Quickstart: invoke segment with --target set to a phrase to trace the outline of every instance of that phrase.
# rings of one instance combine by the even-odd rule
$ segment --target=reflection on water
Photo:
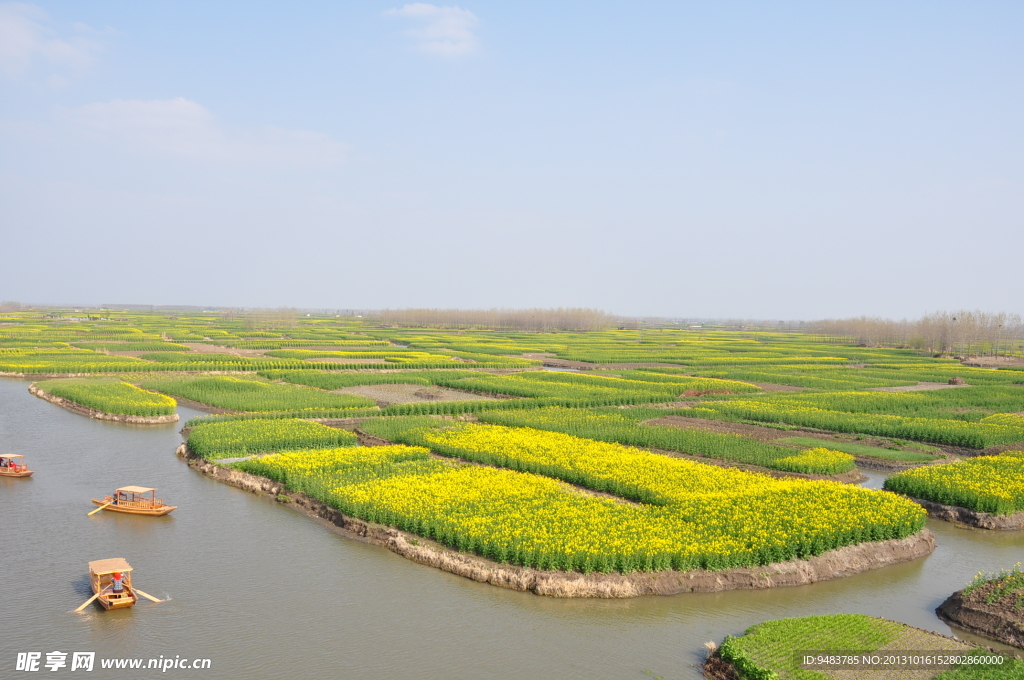
[[[295,680],[330,678],[502,679],[539,678],[697,678],[704,640],[719,640],[769,618],[836,612],[859,612],[886,617],[947,634],[951,631],[934,616],[934,607],[982,570],[997,570],[1021,560],[1024,533],[965,530],[929,520],[940,547],[927,558],[840,580],[796,588],[612,600],[558,600],[495,588],[410,562],[386,550],[342,537],[280,504],[204,478],[173,456],[180,426],[132,426],[89,420],[31,396],[24,381],[0,380],[0,451],[25,454],[37,474],[28,480],[0,479],[0,571],[6,584],[0,614],[0,669],[12,668],[17,651],[96,651],[98,657],[209,657],[214,665],[203,678],[252,677]],[[88,560],[123,556],[134,566],[133,581],[147,593],[172,600],[108,613],[94,606],[79,614],[69,613],[91,595],[85,575]],[[89,518],[90,498],[127,484],[158,487],[158,495],[180,508],[162,519],[102,512]],[[125,677],[131,672],[96,669],[91,678]],[[879,486],[883,476],[870,472],[868,486]],[[181,407],[183,421],[199,413]]]

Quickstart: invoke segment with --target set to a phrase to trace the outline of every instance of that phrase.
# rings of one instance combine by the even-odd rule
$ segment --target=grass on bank
[[[937,653],[967,655],[980,654],[988,656],[993,654],[980,648],[972,649],[964,643],[919,631],[903,624],[860,614],[834,614],[829,615],[779,619],[758,624],[748,629],[744,635],[727,637],[721,648],[721,657],[735,666],[743,680],[829,680],[830,676],[818,670],[801,668],[801,657],[815,652],[857,656],[874,653],[885,645],[887,653],[898,654],[902,651],[919,653],[933,650]],[[1024,680],[1024,662],[1004,656],[999,665],[978,665],[966,664],[945,670],[937,669],[932,680]],[[865,670],[860,672],[865,678],[882,672]]]
[[[903,462],[929,462],[937,459],[941,456],[915,451],[894,450],[890,449],[834,440],[826,440],[809,437],[796,436],[775,440],[780,443],[791,444],[804,447],[824,447],[857,456],[863,456]]]

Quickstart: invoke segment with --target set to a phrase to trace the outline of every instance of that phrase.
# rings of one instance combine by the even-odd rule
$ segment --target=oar
[[[154,602],[159,603],[163,601],[148,594],[135,587],[132,587],[133,591],[138,594],[143,596]]]
[[[76,613],[81,611],[84,609],[95,600],[99,597],[100,593],[96,593],[84,603],[74,611]]]
[[[87,516],[91,516],[96,513],[102,510],[111,505],[112,505],[112,501],[99,507],[87,514]]]

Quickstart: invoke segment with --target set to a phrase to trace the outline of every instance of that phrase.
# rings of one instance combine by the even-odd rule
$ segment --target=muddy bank
[[[701,667],[702,674],[710,680],[742,680],[735,666],[721,657],[720,651],[716,649],[713,653],[709,654]]]
[[[930,517],[961,525],[993,530],[1002,530],[1011,531],[1024,529],[1024,511],[1019,512],[1008,515],[995,515],[958,506],[947,505],[932,501],[905,496],[910,500],[918,504],[925,509]]]
[[[140,416],[108,413],[84,406],[68,399],[51,394],[39,388],[34,383],[27,389],[31,394],[77,414],[100,420],[133,424],[165,424],[177,422],[179,418],[178,413],[156,416]]]
[[[197,457],[183,444],[175,451],[190,467],[207,476],[254,493],[271,496],[360,540],[385,547],[413,561],[492,585],[554,597],[626,598],[647,595],[666,595],[689,592],[711,592],[804,585],[819,581],[832,580],[929,555],[935,548],[935,537],[927,528],[910,537],[840,548],[811,559],[713,572],[701,570],[622,574],[583,573],[548,571],[497,563],[477,556],[458,552],[433,541],[389,527],[350,517],[304,494],[290,491],[282,484],[269,479],[216,465]]]
[[[982,587],[967,595],[961,590],[953,594],[936,609],[936,614],[943,622],[969,632],[1019,648],[1024,648],[1024,613],[1015,609],[1016,597],[1006,597],[994,603],[988,603],[986,595],[989,588]]]

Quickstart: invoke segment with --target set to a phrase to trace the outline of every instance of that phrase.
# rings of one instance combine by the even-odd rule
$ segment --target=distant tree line
[[[834,342],[850,342],[871,346],[907,347],[935,353],[959,355],[1008,355],[1024,353],[1024,318],[1018,314],[996,313],[963,310],[951,312],[939,312],[927,315],[917,320],[894,320],[871,317],[819,321],[813,324],[813,330]]]
[[[599,310],[583,308],[559,308],[555,309],[501,309],[479,310],[437,309],[407,309],[393,310],[389,309],[367,314],[367,318],[384,325],[412,327],[470,329],[479,328],[509,330],[540,331],[568,330],[573,331],[593,331],[614,327],[617,318]]]

